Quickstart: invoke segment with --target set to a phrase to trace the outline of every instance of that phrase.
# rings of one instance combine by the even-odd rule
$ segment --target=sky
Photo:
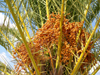
[[[11,55],[7,52],[5,48],[0,45],[0,61],[2,61],[4,63],[8,63],[9,64],[14,68],[14,65],[11,61],[13,60]],[[9,28],[15,28],[15,27],[14,23],[11,23],[11,22],[8,17],[7,17],[5,21],[5,24],[4,24],[6,27],[9,21]],[[0,27],[3,23],[5,18],[5,15],[2,13],[0,13]],[[8,61],[4,62],[4,58],[7,58],[5,59]]]
[[[5,23],[4,24],[5,26],[7,26],[9,22],[9,28],[17,28],[15,27],[14,23],[11,22],[11,20],[9,19],[9,17],[6,17],[3,13],[0,13],[0,26],[2,26],[3,25],[4,19],[5,19]],[[6,18],[6,19],[5,18]]]
[[[5,48],[0,45],[0,61],[2,61],[3,63],[10,64],[14,69],[14,63],[12,63],[12,59],[13,60],[11,55],[5,50]],[[9,21],[9,28],[14,28],[15,27],[14,23],[11,22],[7,16],[7,18],[5,22],[5,25],[6,27]],[[0,26],[3,24],[5,16],[3,13],[0,13]],[[4,62],[3,57],[6,58],[6,59],[8,61]],[[94,28],[95,22],[94,20],[92,24],[93,26]],[[100,75],[100,71],[98,71],[96,75]],[[92,69],[91,72],[93,71]],[[1,9],[0,8],[0,10],[1,10]]]
[[[14,67],[14,63],[12,63],[13,58],[12,57],[6,50],[5,48],[0,45],[0,61],[1,61],[6,64],[10,64],[13,69]],[[4,61],[4,57],[5,59],[8,61]]]

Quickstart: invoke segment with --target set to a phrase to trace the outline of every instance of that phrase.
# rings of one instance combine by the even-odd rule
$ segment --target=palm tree
[[[40,28],[44,26],[43,25],[49,18],[49,16],[53,11],[56,15],[59,11],[59,13],[62,14],[63,11],[64,13],[64,17],[65,15],[68,20],[69,18],[69,22],[77,22],[84,21],[83,27],[78,31],[81,31],[84,27],[85,28],[87,32],[92,33],[91,38],[90,36],[89,41],[87,38],[87,43],[85,47],[84,45],[83,51],[86,51],[86,49],[88,45],[91,40],[92,39],[94,47],[93,49],[92,47],[90,52],[93,53],[96,60],[97,61],[99,61],[99,46],[97,42],[99,42],[98,39],[100,37],[98,34],[100,33],[100,29],[96,27],[94,30],[97,32],[92,31],[93,27],[91,24],[94,20],[95,18],[97,22],[95,25],[95,26],[99,25],[100,19],[100,17],[98,17],[100,12],[99,0],[65,0],[14,0],[1,0],[0,3],[0,7],[4,9],[4,10],[0,12],[4,13],[9,16],[10,19],[15,23],[18,28],[18,30],[12,29],[7,28],[9,27],[0,27],[0,45],[2,45],[6,50],[12,54],[11,50],[13,47],[14,51],[16,48],[17,47],[13,44],[16,43],[16,40],[11,40],[13,39],[9,37],[13,36],[12,37],[17,39],[17,41],[21,41],[18,43],[24,43],[27,51],[31,60],[33,67],[29,68],[31,67],[24,66],[27,68],[28,68],[31,74],[34,72],[31,72],[35,69],[35,72],[38,74],[40,74],[39,69],[38,71],[37,65],[34,58],[33,57],[31,53],[30,49],[27,44],[27,42],[32,42],[31,37],[33,37],[37,34],[34,33]],[[85,52],[81,53],[80,57],[77,57],[80,59],[75,62],[76,63],[72,68],[68,66],[64,68],[66,68],[66,74],[68,74],[75,75],[75,74],[79,75],[83,73],[84,74],[88,74],[88,72],[91,68],[91,64],[93,67],[94,62],[90,62],[92,63],[85,68],[87,69],[83,72],[80,70],[79,69],[81,65],[78,64],[84,63],[82,59],[81,58],[83,57],[82,54],[84,55],[84,53]],[[60,63],[59,65],[58,63],[59,67],[55,67],[57,71],[58,68],[58,73],[61,72],[60,68],[61,70]],[[58,50],[57,52],[60,53],[60,51],[59,51],[61,47],[61,41],[59,41]],[[94,75],[98,69],[95,69],[93,73],[92,74]],[[61,12],[61,7],[64,7],[64,10],[63,8]],[[18,60],[16,58],[16,60],[18,64]],[[59,62],[59,60],[57,59],[55,60]],[[10,72],[6,71],[7,72],[10,74],[11,74]],[[63,18],[63,15],[60,17]],[[58,57],[56,58],[59,58],[59,54]],[[80,32],[78,34],[80,35]],[[5,38],[5,39],[2,38],[6,37]],[[75,56],[77,56],[76,53]],[[60,22],[62,22],[61,20]],[[78,38],[78,35],[77,36]],[[34,66],[34,69],[33,68]]]

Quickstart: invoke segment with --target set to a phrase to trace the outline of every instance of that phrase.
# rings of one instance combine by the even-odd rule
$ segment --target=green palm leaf
[[[12,22],[16,25],[15,23],[17,23],[17,24],[19,31],[12,28],[11,30],[9,27],[10,26],[4,27],[4,25],[0,27],[0,30],[4,33],[11,43],[15,45],[16,42],[20,41],[21,44],[22,42],[23,36],[25,36],[26,40],[23,40],[27,42],[31,41],[31,37],[33,37],[35,36],[35,32],[39,29],[37,28],[41,28],[48,18],[47,18],[49,14],[53,13],[51,12],[58,13],[58,11],[61,15],[61,8],[62,0],[9,0],[13,10],[11,13],[11,8],[9,11],[9,7],[6,4],[6,0],[1,0],[0,3],[0,8],[3,10],[0,10],[0,12],[5,13],[5,15],[7,15],[11,21]],[[92,30],[94,26],[90,24],[95,20],[98,20],[100,16],[100,11],[99,0],[65,0],[63,6],[64,4],[64,16],[65,14],[67,19],[69,19],[69,22],[79,22],[83,20],[84,20],[84,24],[82,28],[85,28],[87,32],[92,33]],[[7,50],[10,52],[12,51],[12,48],[10,43],[6,40],[2,34],[0,34],[0,45],[1,45]],[[97,42],[95,42],[94,45],[95,48],[92,47],[91,49],[91,53],[93,53],[97,61],[100,61],[100,56],[99,58],[100,53],[99,50],[100,50],[99,46]],[[91,35],[94,37],[91,37],[92,41],[96,41],[95,40],[99,42],[98,40],[100,31],[100,28],[97,28],[95,33],[94,31],[94,35]],[[70,72],[72,71],[73,68],[71,68],[68,66],[67,66],[71,71],[68,72]],[[84,12],[87,11],[87,14],[84,15]],[[86,70],[89,71],[91,67],[90,66],[89,69]],[[77,57],[79,57],[76,54],[74,55]],[[88,4],[89,8],[86,7]],[[70,15],[68,15],[66,14],[70,13]],[[12,18],[15,16],[17,18]],[[21,32],[22,30],[23,34],[19,32]],[[18,40],[13,40],[16,38]],[[27,46],[27,50],[28,48],[27,44],[25,44]],[[3,24],[5,24],[5,19],[4,22]],[[13,15],[12,17],[12,13],[14,13]],[[79,62],[82,63],[82,62],[83,61]],[[79,70],[78,74],[80,72]],[[12,36],[13,38],[10,37]],[[75,64],[74,66],[76,66]],[[15,14],[17,15],[14,15]],[[15,20],[16,19],[18,20]],[[84,50],[85,52],[85,49]]]

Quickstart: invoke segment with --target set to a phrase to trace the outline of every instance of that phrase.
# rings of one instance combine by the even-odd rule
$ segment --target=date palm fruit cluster
[[[49,18],[43,26],[44,27],[39,28],[34,37],[33,39],[32,37],[32,41],[27,43],[29,47],[37,65],[43,62],[43,61],[46,62],[44,61],[49,60],[51,59],[50,56],[50,52],[52,56],[52,59],[56,59],[57,54],[58,40],[60,33],[60,27],[59,29],[60,21],[61,17],[59,13],[57,14],[51,13],[53,14],[50,14]],[[69,19],[66,19],[65,15],[64,17],[62,27],[62,45],[61,56],[61,60],[62,64],[68,65],[70,60],[72,61],[70,62],[75,64],[75,60],[78,60],[78,58],[82,52],[86,44],[87,38],[89,38],[90,34],[89,33],[84,30],[86,29],[81,29],[81,33],[79,37],[78,41],[76,44],[76,39],[78,32],[79,34],[79,29],[82,27],[84,22],[69,22]],[[21,71],[19,70],[25,69],[25,65],[26,65],[32,69],[33,68],[32,65],[31,61],[28,54],[24,44],[23,43],[20,47],[16,48],[13,52],[14,56],[12,56],[18,60],[17,65],[15,65],[16,72],[17,71]],[[82,70],[84,71],[85,67],[86,66],[93,61],[94,61],[94,55],[90,52],[92,45],[93,42],[91,41],[89,44],[89,45],[85,53],[85,55],[87,54],[86,58],[84,60],[85,63],[82,64],[81,69]],[[55,67],[55,60],[53,60],[54,65]],[[55,45],[55,50],[54,48]]]

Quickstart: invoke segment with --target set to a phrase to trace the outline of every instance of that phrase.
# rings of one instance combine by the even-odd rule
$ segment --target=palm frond
[[[14,50],[16,46],[15,44],[19,41],[20,45],[23,41],[25,45],[29,54],[31,55],[29,55],[32,59],[32,56],[29,48],[27,44],[27,42],[30,42],[32,37],[34,38],[36,32],[39,28],[43,27],[43,24],[49,19],[49,15],[52,13],[56,14],[58,13],[62,14],[61,9],[62,0],[9,0],[9,3],[6,3],[7,0],[0,0],[0,12],[1,12],[5,15],[6,15],[3,23],[1,27],[0,28],[1,31],[0,36],[0,45],[2,45],[7,51],[11,52],[12,50],[12,49],[11,45],[12,43]],[[80,68],[79,70],[78,70],[83,62],[83,56],[86,51],[86,49],[88,45],[91,40],[94,42],[94,49],[92,46],[90,52],[94,54],[94,58],[95,57],[97,61],[100,61],[100,56],[99,58],[100,53],[99,49],[100,50],[98,42],[100,43],[98,37],[99,39],[100,28],[96,26],[100,26],[99,25],[99,21],[100,19],[98,16],[100,15],[100,11],[99,0],[65,0],[63,4],[64,8],[63,16],[64,15],[68,20],[69,18],[69,22],[77,22],[84,21],[83,27],[81,28],[79,32],[80,32],[79,37],[81,33],[81,29],[85,28],[85,30],[91,34],[90,38],[85,37],[86,39],[86,45],[85,47],[81,41],[81,48],[85,50],[82,51],[84,52],[79,55],[73,51],[72,53],[73,55],[69,61],[69,66],[68,64],[66,68],[65,66],[67,72],[64,73],[69,74],[75,75],[74,74],[78,71],[80,71],[76,74],[81,74],[83,73]],[[15,24],[18,28],[19,29],[14,28],[10,28],[9,26],[10,24],[5,25],[7,17],[9,17],[9,20]],[[97,25],[96,25],[95,29],[92,33],[93,26],[94,25],[90,24],[94,22],[94,20],[98,21]],[[60,54],[60,50],[59,52],[60,47],[59,45],[58,49],[58,53],[57,58],[58,62],[59,62]],[[36,70],[39,75],[39,72],[35,63],[34,59],[31,60],[34,62],[32,62],[35,67]],[[55,64],[54,66],[53,62],[51,61],[53,67],[52,67],[54,71]],[[85,67],[87,68],[86,71],[89,71],[91,67]],[[5,4],[10,4],[9,7]],[[51,58],[52,56],[52,52],[50,56]],[[74,59],[74,61],[72,64],[72,60]],[[61,25],[60,23],[60,27],[62,27]],[[33,69],[32,67],[30,71]],[[21,46],[16,45],[19,47]],[[60,43],[62,42],[60,41],[59,41]],[[58,64],[60,64],[59,63],[55,63]],[[86,12],[85,14],[83,13]],[[63,21],[62,19],[62,21],[61,24]],[[6,39],[3,38],[5,37]],[[94,41],[96,40],[97,42]],[[77,45],[79,44],[78,42]],[[50,59],[52,60],[52,58]],[[77,63],[78,61],[78,65]],[[72,66],[73,64],[73,68]],[[86,73],[85,71],[84,73]],[[31,73],[32,75],[32,72]]]

